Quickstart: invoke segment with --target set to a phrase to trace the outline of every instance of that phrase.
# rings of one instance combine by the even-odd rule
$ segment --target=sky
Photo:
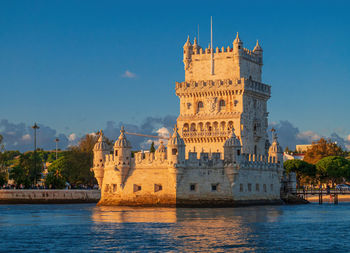
[[[286,133],[284,146],[307,143],[320,137],[335,137],[350,149],[350,63],[350,20],[348,13],[350,2],[346,1],[89,1],[14,1],[0,1],[0,132],[3,136],[7,148],[25,150],[32,148],[33,132],[30,127],[35,121],[42,127],[38,131],[38,145],[48,149],[55,147],[54,138],[59,137],[62,148],[76,143],[81,136],[102,129],[109,131],[110,138],[117,138],[120,124],[128,125],[135,130],[155,134],[164,127],[168,128],[174,123],[179,111],[178,99],[174,93],[175,81],[184,81],[184,68],[182,60],[182,48],[189,34],[192,41],[199,31],[199,44],[206,48],[210,39],[210,16],[213,16],[214,47],[231,46],[237,31],[246,48],[253,49],[257,38],[264,51],[263,82],[272,86],[272,96],[268,104],[270,126],[281,128]],[[143,145],[145,140],[134,141],[136,145]]]

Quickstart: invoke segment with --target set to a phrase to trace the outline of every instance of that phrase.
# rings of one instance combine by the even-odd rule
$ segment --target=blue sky
[[[231,45],[238,31],[245,47],[252,49],[258,39],[264,50],[263,82],[272,85],[272,97],[269,103],[270,122],[276,123],[286,119],[303,132],[311,131],[320,135],[328,136],[335,132],[343,138],[348,138],[350,121],[350,63],[350,20],[348,14],[350,3],[345,1],[133,1],[0,1],[0,85],[1,89],[0,108],[0,118],[15,125],[23,123],[26,127],[36,121],[55,130],[57,134],[69,135],[73,133],[79,136],[105,127],[108,121],[141,124],[146,117],[164,117],[168,115],[177,115],[179,110],[178,100],[174,92],[175,81],[183,81],[182,47],[189,34],[192,40],[200,26],[200,45],[206,47],[209,42],[210,15],[214,21],[214,47]]]

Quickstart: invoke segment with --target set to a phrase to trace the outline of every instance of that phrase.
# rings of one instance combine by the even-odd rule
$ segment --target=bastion
[[[271,95],[271,86],[262,82],[263,51],[258,42],[253,50],[245,49],[238,33],[232,46],[213,49],[209,47],[205,49],[199,46],[195,38],[193,44],[187,39],[183,49],[183,58],[185,73],[185,81],[175,83],[175,91],[180,103],[180,112],[172,135],[166,145],[160,144],[155,153],[137,152],[132,156],[130,143],[123,128],[112,149],[107,145],[102,130],[94,149],[93,170],[101,191],[100,205],[163,206],[233,206],[251,204],[262,204],[281,203],[281,182],[283,175],[283,153],[277,139],[277,135],[274,131],[271,145],[267,134],[268,122],[267,102]]]

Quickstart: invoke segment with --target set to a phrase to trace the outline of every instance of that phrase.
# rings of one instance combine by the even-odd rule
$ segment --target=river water
[[[50,205],[0,205],[0,252],[101,252],[134,251],[157,252],[161,251],[200,252],[330,252],[350,252],[350,203],[342,203],[335,205],[326,203],[322,205],[314,204],[305,205],[261,206],[256,207],[200,209],[184,208],[139,208],[117,207],[98,207],[94,204]]]

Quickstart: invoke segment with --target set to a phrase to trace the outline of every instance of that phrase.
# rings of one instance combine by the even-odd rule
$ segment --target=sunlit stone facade
[[[162,143],[154,153],[137,152],[132,157],[131,146],[123,129],[113,148],[109,149],[104,140],[102,132],[94,150],[94,162],[93,169],[101,190],[101,205],[152,205],[175,206],[229,206],[252,203],[268,203],[280,201],[280,184],[283,172],[283,154],[274,132],[271,146],[267,136],[267,101],[270,96],[270,86],[261,82],[262,64],[262,49],[258,42],[252,51],[244,48],[238,34],[231,47],[216,48],[215,52],[210,48],[203,50],[194,39],[193,45],[188,39],[184,46],[185,82],[175,84],[176,95],[180,98],[180,113],[172,136],[165,147]]]

